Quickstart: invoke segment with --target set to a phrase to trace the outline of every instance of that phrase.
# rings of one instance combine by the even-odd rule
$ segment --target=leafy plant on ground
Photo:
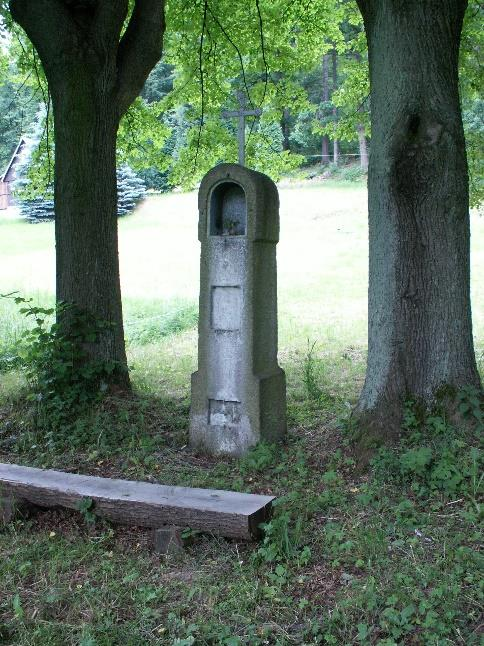
[[[458,496],[477,496],[476,486],[480,489],[482,482],[479,475],[482,471],[482,456],[478,449],[478,438],[481,431],[481,413],[482,399],[476,393],[465,390],[458,394],[457,398],[461,412],[473,417],[475,422],[473,430],[461,425],[453,425],[443,416],[436,413],[421,411],[414,401],[407,402],[404,417],[404,427],[405,433],[399,445],[394,449],[381,448],[373,461],[376,478],[382,483],[392,482],[410,488],[412,494],[420,498],[424,498],[438,492],[447,498]]]
[[[95,343],[110,324],[96,319],[88,313],[81,310],[74,305],[61,302],[54,309],[32,305],[32,299],[9,295],[20,308],[20,313],[33,323],[32,327],[23,332],[17,346],[17,354],[29,386],[28,400],[34,405],[35,425],[48,431],[56,431],[64,424],[71,422],[74,416],[93,402],[99,399],[107,390],[106,379],[117,367],[115,362],[89,359],[85,348],[87,344]],[[57,322],[51,322],[55,315]]]
[[[82,499],[77,505],[77,509],[81,514],[84,520],[88,524],[92,524],[96,521],[96,516],[94,512],[94,508],[95,506],[94,502],[91,498],[87,497]]]
[[[275,444],[270,444],[263,442],[261,442],[254,447],[244,456],[240,459],[239,467],[242,473],[262,472],[276,465],[281,452],[279,446]]]
[[[464,418],[472,420],[477,425],[477,431],[482,433],[484,430],[484,398],[475,387],[468,387],[463,388],[457,393],[458,411]]]
[[[366,172],[361,166],[357,164],[352,164],[354,165],[345,166],[339,170],[339,178],[344,181],[354,182],[362,180],[366,178]]]

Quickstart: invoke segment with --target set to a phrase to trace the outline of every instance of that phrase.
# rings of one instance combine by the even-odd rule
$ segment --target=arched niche
[[[242,236],[246,235],[247,227],[247,208],[245,192],[239,184],[229,181],[220,183],[212,192],[210,203],[210,224],[209,231],[211,236]]]

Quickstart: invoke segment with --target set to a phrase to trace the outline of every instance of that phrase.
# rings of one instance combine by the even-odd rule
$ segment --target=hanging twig
[[[46,141],[47,165],[47,184],[44,195],[44,197],[48,187],[52,182],[52,168],[50,150],[50,129],[49,122],[51,101],[50,90],[47,83],[47,97],[46,95],[41,80],[36,55],[34,48],[32,46],[32,57],[34,70],[38,85],[42,94],[43,100],[46,110],[46,117],[44,130],[41,137],[41,142],[45,133]]]
[[[258,14],[261,45],[262,55],[265,71],[265,75],[264,90],[262,99],[259,107],[262,108],[265,98],[267,90],[268,84],[269,70],[265,54],[265,45],[263,29],[263,21],[259,4],[259,0],[255,0]]]
[[[6,113],[7,111],[8,113],[13,106],[19,96],[21,91],[24,87],[31,76],[32,75],[32,71],[30,71],[19,86],[18,86],[10,103],[6,109]]]
[[[204,123],[205,101],[204,75],[203,64],[203,48],[206,25],[208,5],[208,1],[204,0],[204,6],[202,27],[199,50],[199,67],[201,91],[201,117],[198,132],[196,153],[194,163],[194,170],[196,170],[196,166],[198,159],[201,138],[201,134]]]
[[[242,74],[243,82],[246,92],[249,104],[253,110],[254,106],[252,102],[247,82],[245,73],[245,69],[242,55],[239,48],[236,44],[232,39],[221,23],[211,9],[207,4],[210,13],[214,21],[219,27],[225,37],[235,50],[239,59]]]
[[[268,84],[269,70],[265,54],[265,44],[263,32],[263,21],[259,3],[259,0],[255,0],[258,14],[261,45],[262,55],[265,71],[265,75],[264,90],[262,99],[259,108],[262,108],[266,95]],[[255,118],[252,122],[247,140],[247,144],[248,144],[252,135],[256,120]],[[272,151],[273,150],[271,145],[270,147]]]

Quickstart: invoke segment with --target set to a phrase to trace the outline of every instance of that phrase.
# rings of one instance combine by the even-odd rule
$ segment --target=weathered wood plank
[[[42,507],[60,506],[76,509],[80,501],[86,498],[93,499],[95,514],[115,522],[155,528],[171,525],[190,528],[228,537],[249,539],[260,535],[259,525],[269,518],[274,497],[226,491],[180,487],[75,474],[0,463],[0,494],[24,500]]]

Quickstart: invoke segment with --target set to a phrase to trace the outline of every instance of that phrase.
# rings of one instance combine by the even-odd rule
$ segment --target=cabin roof
[[[0,178],[0,181],[5,182],[8,174],[14,164],[19,153],[22,147],[26,143],[26,139],[23,137],[21,137],[19,142],[15,149],[15,150],[4,172]]]

